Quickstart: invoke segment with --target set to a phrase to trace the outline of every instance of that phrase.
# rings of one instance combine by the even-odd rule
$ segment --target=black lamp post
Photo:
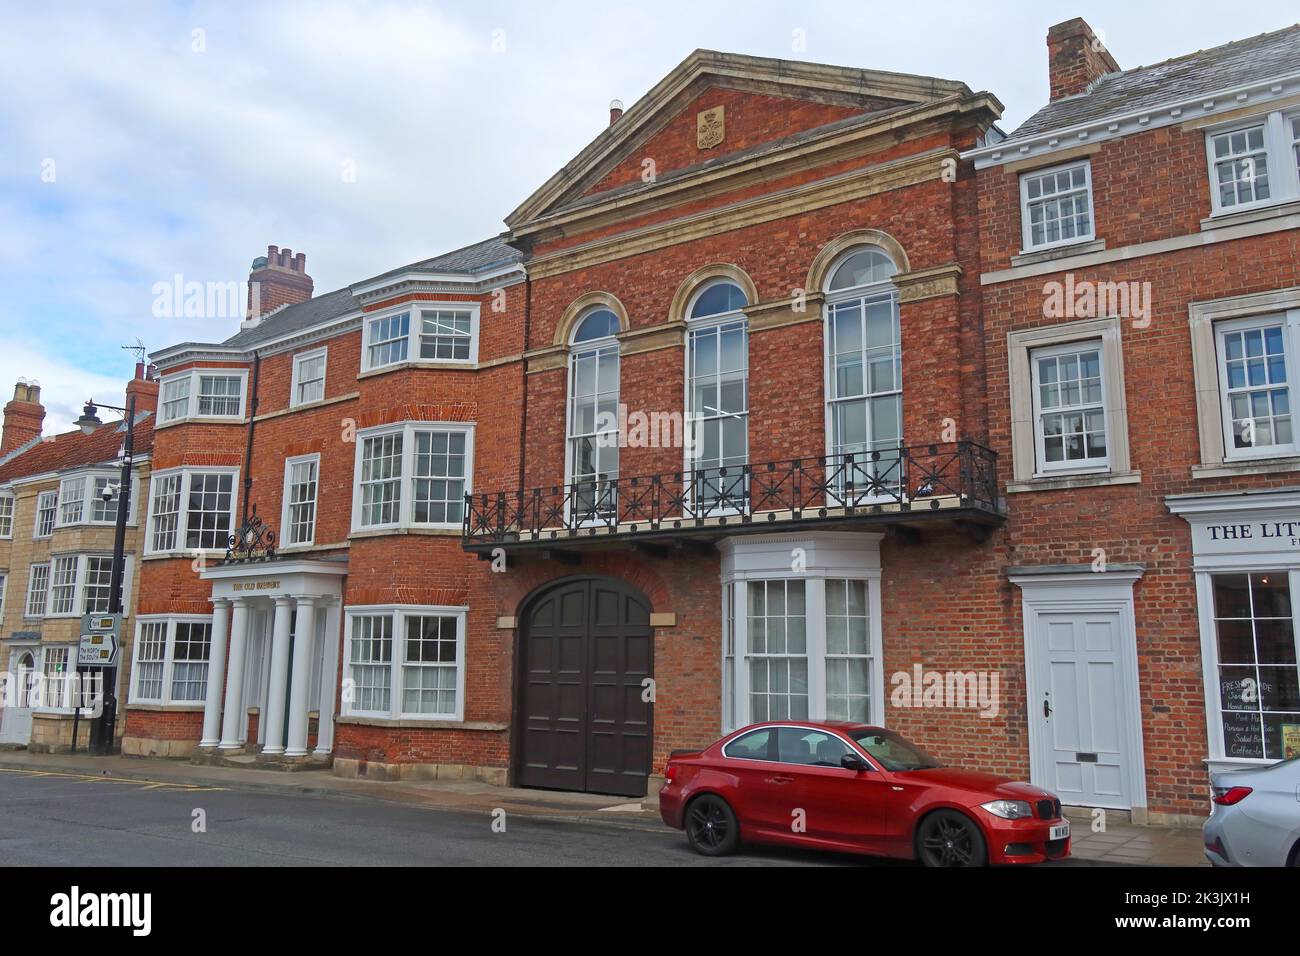
[[[129,395],[127,408],[95,403],[92,399],[85,404],[82,415],[75,423],[85,435],[91,435],[102,423],[96,413],[99,408],[122,412],[125,416],[126,432],[121,470],[118,487],[118,508],[116,518],[112,569],[110,579],[109,613],[121,615],[124,611],[121,594],[124,575],[126,518],[130,507],[135,413],[135,395]],[[110,754],[114,744],[117,702],[115,693],[117,668],[116,664],[104,673],[104,697],[101,715],[91,727],[90,748],[93,753]],[[124,638],[119,632],[118,653],[123,653]],[[75,729],[72,749],[76,747]]]

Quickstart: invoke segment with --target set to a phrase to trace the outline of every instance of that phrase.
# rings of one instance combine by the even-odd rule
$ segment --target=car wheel
[[[715,795],[705,794],[693,801],[687,808],[685,826],[688,841],[694,850],[706,856],[724,856],[734,851],[739,842],[739,827],[735,814],[725,800]]]
[[[923,864],[932,867],[955,867],[984,866],[987,860],[985,841],[977,824],[960,812],[949,810],[939,810],[926,817],[920,826],[917,837],[917,854]]]

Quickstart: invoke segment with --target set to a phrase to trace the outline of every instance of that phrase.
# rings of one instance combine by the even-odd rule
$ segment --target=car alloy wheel
[[[984,839],[977,825],[964,815],[956,811],[940,810],[927,817],[923,823],[917,841],[920,859],[924,865],[934,867],[959,867],[982,866],[986,863]]]
[[[686,830],[690,845],[698,852],[707,856],[723,856],[733,851],[739,840],[738,825],[734,814],[726,801],[717,796],[706,794],[693,801],[687,809]]]

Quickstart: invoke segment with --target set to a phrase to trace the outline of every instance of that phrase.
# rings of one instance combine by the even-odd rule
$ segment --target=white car
[[[1241,771],[1211,772],[1212,811],[1203,828],[1206,857],[1214,866],[1300,866],[1300,758],[1292,758],[1268,767]]]

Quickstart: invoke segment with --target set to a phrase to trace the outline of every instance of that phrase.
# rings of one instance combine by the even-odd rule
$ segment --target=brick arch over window
[[[619,299],[611,293],[603,291],[593,291],[581,295],[569,305],[557,325],[553,344],[567,349],[579,319],[594,307],[608,308],[618,319],[621,332],[626,332],[630,327],[629,317],[625,308]]]
[[[862,229],[841,235],[824,245],[812,262],[804,287],[807,293],[819,293],[823,291],[831,268],[845,252],[862,245],[873,245],[882,250],[894,263],[899,274],[910,272],[910,264],[903,246],[889,234],[877,229]]]
[[[760,302],[757,289],[751,277],[741,267],[727,263],[715,263],[700,267],[690,274],[678,287],[669,308],[668,321],[670,325],[685,325],[687,307],[695,293],[705,284],[715,279],[726,279],[735,283],[746,296],[748,304],[752,306]]]

